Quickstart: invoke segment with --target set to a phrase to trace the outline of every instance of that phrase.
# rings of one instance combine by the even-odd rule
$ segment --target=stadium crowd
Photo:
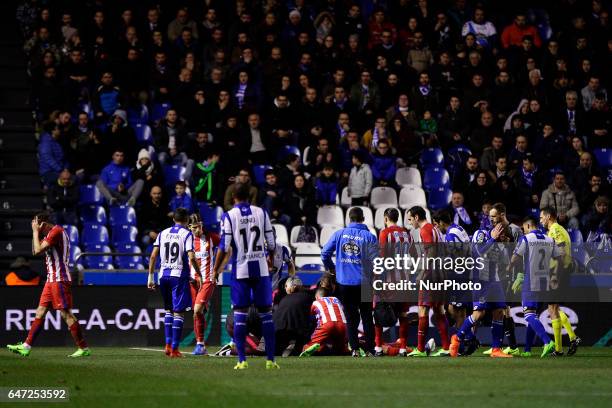
[[[273,220],[286,226],[316,226],[317,207],[333,203],[347,186],[352,205],[369,205],[371,189],[380,185],[400,190],[395,177],[398,168],[414,166],[424,173],[423,152],[433,147],[442,150],[449,171],[452,199],[447,203],[457,221],[470,233],[488,220],[487,212],[493,202],[504,202],[511,218],[533,214],[543,207],[554,207],[562,225],[588,233],[611,232],[607,163],[598,162],[596,153],[610,147],[609,74],[612,70],[612,45],[608,1],[520,1],[508,2],[455,0],[439,1],[416,0],[358,1],[329,0],[193,1],[120,1],[72,2],[27,0],[17,9],[32,85],[30,103],[38,121],[40,175],[58,223],[77,224],[80,184],[96,184],[108,205],[123,204],[137,207],[141,242],[148,244],[172,219],[168,216],[179,206],[195,211],[199,202],[230,209],[237,183],[251,184],[250,201],[266,209]],[[169,170],[179,168],[178,177]]]

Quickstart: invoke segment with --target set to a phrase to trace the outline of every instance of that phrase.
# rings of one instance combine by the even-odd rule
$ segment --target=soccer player
[[[194,237],[194,250],[196,258],[200,266],[199,270],[190,267],[191,277],[191,290],[194,315],[194,328],[196,339],[196,346],[192,354],[195,355],[204,355],[208,354],[204,342],[204,334],[206,326],[205,316],[208,309],[209,303],[214,291],[216,283],[213,275],[214,257],[215,248],[219,245],[220,239],[219,235],[213,232],[204,231],[202,221],[200,215],[196,213],[190,216],[189,227]]]
[[[393,257],[397,255],[404,256],[412,244],[412,239],[409,232],[406,228],[397,225],[399,218],[399,211],[395,208],[387,208],[384,213],[384,222],[385,228],[380,231],[379,238],[379,242],[381,249],[381,256],[386,256]],[[399,333],[398,340],[399,350],[397,355],[404,358],[407,354],[406,348],[409,326],[408,315],[409,305],[407,302],[395,302],[393,305],[399,321]],[[375,323],[375,356],[383,356],[383,327]],[[397,275],[393,279],[405,278]]]
[[[248,368],[245,352],[245,342],[247,335],[247,322],[249,306],[253,305],[257,308],[261,323],[267,357],[266,369],[276,369],[280,368],[275,361],[275,331],[271,313],[272,305],[272,290],[265,245],[270,254],[275,248],[274,232],[268,215],[264,210],[249,203],[249,185],[240,184],[233,195],[234,207],[222,215],[221,221],[222,231],[222,236],[214,268],[215,279],[220,273],[231,248],[232,262],[231,299],[234,312],[234,340],[238,355],[238,362],[233,369],[240,370]]]
[[[44,286],[34,320],[32,324],[25,342],[14,345],[7,345],[8,350],[26,357],[30,354],[33,343],[43,327],[45,316],[50,307],[56,310],[60,310],[60,314],[66,323],[78,348],[70,357],[86,357],[91,355],[77,319],[72,312],[71,274],[68,266],[70,250],[69,237],[61,226],[50,223],[48,213],[40,213],[34,217],[31,223],[32,233],[32,255],[39,255],[44,253],[47,272],[47,280]]]
[[[165,354],[173,359],[183,357],[179,350],[179,346],[184,320],[184,312],[191,309],[192,302],[190,286],[190,266],[197,271],[201,270],[194,252],[194,238],[192,233],[187,227],[189,220],[189,212],[183,208],[177,208],[173,215],[175,225],[162,231],[156,238],[149,262],[149,273],[147,286],[151,290],[155,290],[154,273],[156,261],[159,255],[161,261],[160,268],[159,288],[162,295],[166,312],[165,317]]]
[[[276,246],[272,252],[270,272],[273,294],[276,295],[281,277],[284,264],[286,264],[288,268],[288,276],[295,276],[296,271],[295,269],[295,265],[291,256],[291,250],[285,245],[277,243]]]
[[[348,353],[346,338],[346,319],[341,302],[335,297],[328,296],[327,290],[323,288],[318,288],[314,297],[316,298],[311,307],[311,316],[315,316],[317,324],[316,328],[312,335],[309,343],[305,345],[300,357],[312,356],[315,353],[321,353],[326,352],[334,354],[344,354]]]
[[[541,210],[540,215],[540,224],[548,231],[547,235],[552,238],[563,251],[564,255],[557,268],[557,278],[563,282],[568,274],[572,263],[571,252],[571,241],[568,232],[557,221],[557,212],[552,208],[548,207]],[[575,354],[580,343],[581,339],[577,337],[567,316],[560,308],[558,304],[550,303],[548,309],[551,318],[555,342],[555,355],[559,356],[563,356],[562,341],[562,328],[565,328],[570,340],[570,344],[567,355],[570,356]]]
[[[474,234],[472,241],[474,245],[474,254],[485,261],[483,269],[473,268],[472,273],[472,280],[481,284],[481,289],[474,292],[473,313],[464,322],[457,334],[452,336],[451,341],[450,353],[451,357],[457,357],[463,340],[470,335],[475,324],[484,317],[487,310],[491,310],[492,318],[492,348],[490,356],[496,358],[503,358],[514,357],[503,352],[501,348],[504,334],[503,323],[505,305],[503,290],[499,275],[499,259],[504,259],[507,255],[504,248],[499,246],[498,242],[510,242],[512,238],[512,233],[509,227],[502,222],[506,211],[505,206],[499,202],[492,206],[489,216],[494,227],[491,231],[479,229]]]
[[[418,317],[417,348],[407,355],[410,357],[425,357],[427,354],[425,349],[426,337],[429,326],[429,308],[433,309],[434,316],[433,316],[441,338],[442,348],[431,356],[447,356],[451,353],[449,351],[448,322],[445,312],[444,306],[444,302],[437,299],[432,299],[433,293],[419,290]],[[426,214],[424,209],[418,205],[410,208],[407,214],[407,222],[411,224],[413,228],[419,229],[419,236],[420,240],[423,244],[428,257],[434,255],[436,249],[434,245],[443,241],[442,233],[426,220]],[[429,279],[433,271],[425,270],[423,280]]]
[[[537,222],[531,218],[526,218],[523,223],[524,236],[520,240],[513,253],[508,269],[523,260],[522,272],[518,273],[515,281],[512,286],[512,290],[517,294],[522,289],[522,303],[525,319],[530,327],[540,338],[544,345],[541,358],[553,353],[555,346],[555,342],[551,341],[542,324],[536,315],[538,304],[536,300],[539,293],[548,291],[550,283],[551,269],[551,259],[555,258],[558,262],[562,260],[563,252],[555,243],[553,239],[543,234],[537,227]],[[525,352],[523,356],[530,356],[531,352]]]

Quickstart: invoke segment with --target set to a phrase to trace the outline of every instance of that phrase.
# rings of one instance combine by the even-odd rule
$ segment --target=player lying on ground
[[[62,226],[50,224],[48,214],[42,213],[35,216],[31,223],[32,231],[32,255],[39,255],[44,253],[47,272],[47,279],[40,298],[35,318],[32,324],[25,342],[14,345],[6,345],[10,351],[27,357],[30,353],[33,343],[43,327],[45,316],[51,306],[55,310],[59,310],[62,317],[68,326],[72,336],[78,348],[70,357],[81,357],[90,356],[91,353],[84,338],[78,321],[72,312],[71,274],[68,266],[70,250],[70,245],[68,236]]]

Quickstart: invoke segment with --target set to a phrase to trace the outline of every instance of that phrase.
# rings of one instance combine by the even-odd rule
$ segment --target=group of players
[[[574,333],[568,318],[557,304],[548,304],[555,338],[551,341],[537,315],[537,292],[551,287],[551,278],[564,275],[572,264],[569,235],[557,221],[555,211],[549,208],[541,210],[539,223],[547,230],[547,235],[538,229],[538,222],[531,218],[524,219],[521,228],[507,221],[504,204],[494,204],[489,213],[492,229],[478,229],[471,238],[462,227],[454,223],[449,212],[443,211],[434,214],[432,223],[428,222],[424,208],[416,206],[408,210],[406,222],[419,232],[417,241],[426,246],[444,242],[469,244],[479,256],[491,259],[485,268],[472,275],[472,279],[481,283],[481,289],[473,294],[473,312],[467,317],[467,302],[450,302],[447,306],[425,292],[419,292],[417,347],[411,351],[407,346],[409,320],[407,303],[394,303],[399,323],[399,339],[393,344],[383,344],[383,327],[376,324],[374,356],[385,354],[416,357],[428,356],[426,345],[430,308],[441,339],[441,348],[433,356],[448,356],[469,355],[476,350],[475,328],[488,310],[491,314],[492,348],[487,352],[493,357],[530,356],[535,333],[542,340],[544,347],[541,355],[563,355],[561,331],[564,327],[570,338],[569,356],[576,352],[580,340]],[[190,215],[185,209],[177,209],[174,214],[174,225],[158,234],[149,263],[148,289],[160,289],[166,311],[165,320],[165,353],[172,358],[183,357],[179,349],[185,312],[194,309],[195,355],[207,354],[204,342],[205,314],[219,275],[231,258],[232,263],[231,296],[234,318],[233,343],[238,359],[235,369],[248,369],[245,349],[249,308],[254,306],[258,313],[264,342],[267,369],[279,369],[275,357],[275,332],[272,317],[272,278],[269,266],[288,257],[282,246],[276,247],[273,227],[265,211],[248,203],[249,189],[241,185],[234,194],[235,207],[223,214],[221,222],[222,235],[204,231],[199,214]],[[91,355],[77,319],[72,313],[71,277],[68,265],[69,253],[69,239],[62,227],[50,223],[47,214],[39,214],[32,221],[32,239],[33,255],[45,254],[48,275],[34,319],[25,342],[6,346],[11,351],[28,357],[50,307],[61,311],[78,348],[70,357],[86,357]],[[341,353],[346,351],[346,319],[341,302],[332,295],[330,288],[320,287],[310,311],[317,321],[317,327],[301,355],[311,355],[322,350],[326,345]],[[524,353],[518,349],[514,335],[514,324],[503,298],[504,294],[500,275],[523,262],[512,287],[515,293],[521,292],[525,318],[528,324]],[[392,208],[385,211],[385,228],[379,233],[380,246],[396,242],[412,244],[413,240],[409,230],[398,225],[399,212]],[[503,252],[508,241],[517,245],[512,255]],[[449,336],[448,312],[453,317],[455,334]],[[154,274],[159,257],[159,283],[155,283]],[[504,336],[509,338],[509,346],[502,350]],[[280,266],[276,264],[276,273],[280,275]]]

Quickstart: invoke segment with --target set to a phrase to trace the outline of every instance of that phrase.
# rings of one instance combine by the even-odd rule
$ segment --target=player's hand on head
[[[38,217],[35,217],[31,222],[31,227],[33,232],[38,232],[40,228],[39,222],[38,221]]]

